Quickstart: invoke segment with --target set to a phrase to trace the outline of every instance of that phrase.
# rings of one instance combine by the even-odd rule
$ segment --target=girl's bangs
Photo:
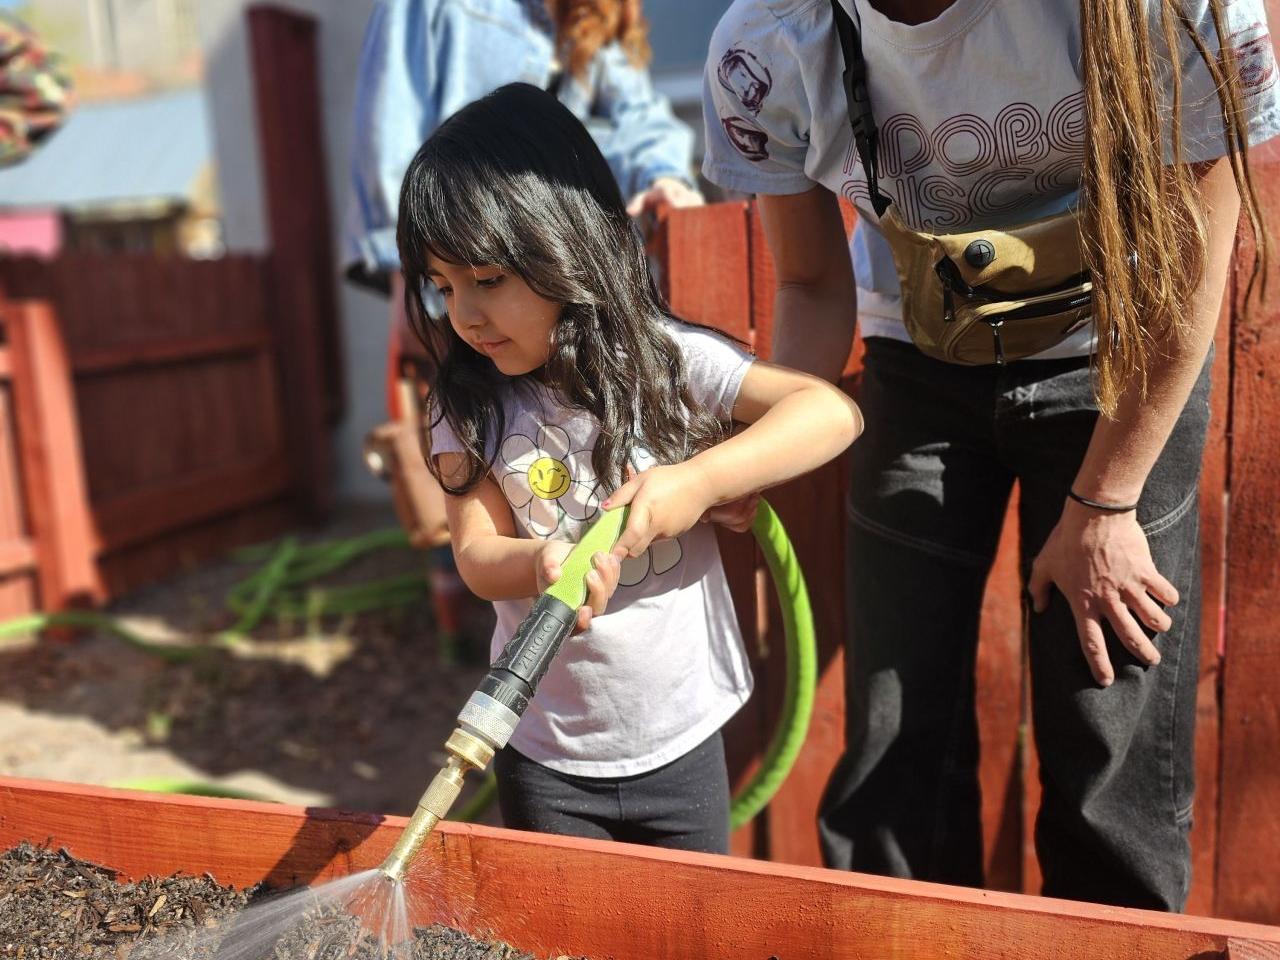
[[[415,220],[424,259],[427,254],[452,264],[471,266],[491,265],[512,268],[514,259],[508,241],[512,227],[498,195],[487,186],[475,170],[459,170],[455,168],[453,177],[442,176],[440,170],[430,170],[422,197],[422,208]]]

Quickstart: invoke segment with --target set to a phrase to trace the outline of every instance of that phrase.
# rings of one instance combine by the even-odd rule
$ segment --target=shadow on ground
[[[462,703],[483,672],[482,652],[462,664],[457,648],[441,647],[426,599],[410,607],[309,624],[265,621],[243,651],[232,652],[212,644],[212,637],[235,619],[223,606],[224,592],[256,568],[224,559],[122,599],[110,608],[132,629],[203,645],[199,656],[178,664],[140,652],[107,635],[86,635],[70,642],[30,641],[0,648],[0,774],[111,785],[140,776],[190,776],[242,785],[251,773],[269,798],[384,813],[408,813],[443,758],[441,746]],[[422,554],[397,549],[366,557],[335,577],[338,583],[356,583],[425,569]],[[307,541],[344,537],[395,524],[390,509],[347,506],[326,529],[304,534]]]

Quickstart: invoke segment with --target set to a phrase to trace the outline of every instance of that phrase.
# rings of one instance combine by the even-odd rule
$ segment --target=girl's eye
[[[440,295],[447,298],[447,297],[451,296],[453,291],[451,287],[441,286],[436,288]]]
[[[498,286],[505,278],[504,274],[499,274],[492,277],[484,278],[476,278],[476,285],[483,288],[492,288]]]

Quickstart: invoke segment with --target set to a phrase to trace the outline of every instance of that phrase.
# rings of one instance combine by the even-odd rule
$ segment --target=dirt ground
[[[0,775],[120,786],[142,779],[195,780],[249,792],[262,798],[298,804],[407,815],[444,758],[441,749],[460,707],[483,673],[483,666],[460,664],[455,650],[440,645],[426,596],[411,607],[313,623],[264,621],[243,649],[227,650],[212,643],[212,637],[237,619],[223,604],[227,590],[260,567],[227,558],[118,600],[108,610],[133,632],[161,641],[201,645],[201,655],[177,664],[140,651],[107,634],[90,633],[69,642],[15,638],[0,641]],[[346,537],[396,524],[389,505],[346,504],[321,530],[298,531],[304,543]],[[384,551],[364,557],[325,582],[351,584],[425,570],[425,556],[405,549]]]

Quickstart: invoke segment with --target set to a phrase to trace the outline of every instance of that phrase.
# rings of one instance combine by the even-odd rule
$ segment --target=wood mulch
[[[137,882],[118,882],[114,870],[76,859],[66,852],[23,843],[0,855],[0,959],[25,960],[218,960],[220,933],[241,910],[269,892],[262,888],[239,891],[218,884],[212,876],[175,875],[167,878],[147,877]],[[296,925],[261,960],[383,960],[377,941],[354,917],[339,910],[317,913]],[[395,960],[538,960],[506,943],[484,942],[449,927],[436,925],[416,929],[411,942],[395,952]]]

